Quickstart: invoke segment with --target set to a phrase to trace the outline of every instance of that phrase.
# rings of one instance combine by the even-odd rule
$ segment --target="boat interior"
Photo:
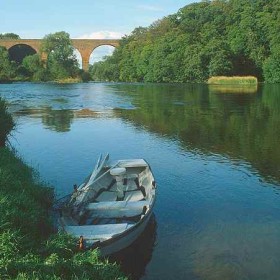
[[[139,160],[133,164],[129,161],[119,161],[115,166],[111,167],[107,166],[103,167],[97,178],[90,185],[84,184],[79,188],[78,195],[70,200],[69,208],[64,210],[60,220],[67,232],[77,236],[82,235],[88,239],[92,239],[105,240],[128,229],[140,221],[149,210],[153,203],[154,197],[154,192],[155,184],[154,179],[149,167],[145,161]],[[113,172],[118,172],[121,174],[113,174]]]

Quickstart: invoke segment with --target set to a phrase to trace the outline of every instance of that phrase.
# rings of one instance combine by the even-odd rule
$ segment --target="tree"
[[[48,57],[47,66],[47,70],[49,71],[51,79],[61,79],[69,77],[75,77],[79,72],[79,68],[77,59],[74,53],[74,49],[71,43],[70,36],[67,32],[61,31],[63,32],[57,32],[53,34],[46,35],[43,40],[42,45],[42,51],[46,53]]]
[[[3,81],[8,81],[15,77],[15,66],[10,62],[9,57],[8,50],[7,52],[6,48],[0,46],[0,82]]]
[[[263,67],[264,73],[264,77],[266,82],[271,83],[280,83],[280,50],[274,53],[267,59],[266,60]]]
[[[12,33],[3,33],[1,34],[0,35],[0,39],[20,39],[20,36],[16,34]]]
[[[28,76],[34,81],[44,81],[48,80],[48,75],[47,71],[43,66],[43,64],[38,54],[34,54],[36,55],[27,56],[23,59],[22,66],[26,71]]]
[[[203,82],[211,76],[220,75],[254,75],[260,80],[264,79],[269,82],[275,82],[280,80],[279,67],[279,50],[280,29],[279,25],[280,15],[280,0],[272,0],[268,1],[262,0],[205,0],[200,2],[187,5],[174,14],[157,21],[148,27],[137,27],[130,35],[123,37],[117,50],[111,57],[91,68],[91,75],[98,80],[134,82]]]

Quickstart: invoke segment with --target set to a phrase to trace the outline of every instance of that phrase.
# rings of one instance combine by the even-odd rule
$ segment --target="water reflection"
[[[10,102],[10,109],[18,115],[27,115],[42,119],[45,128],[60,132],[69,132],[75,118],[94,118],[103,117],[110,118],[118,117],[136,127],[151,131],[165,137],[180,141],[183,149],[206,154],[218,154],[238,160],[243,159],[248,162],[263,176],[267,179],[280,181],[280,172],[279,168],[280,156],[280,150],[278,144],[280,137],[280,87],[276,85],[270,85],[260,86],[254,94],[244,92],[240,93],[234,87],[230,93],[227,88],[208,87],[207,85],[143,84],[98,84],[76,85],[35,85],[23,85],[22,88],[27,90],[20,95],[16,86],[12,84],[12,90],[2,91],[3,96]],[[30,86],[34,92],[30,93]]]
[[[196,275],[201,279],[209,280],[213,279],[217,280],[232,279],[236,279],[240,280],[244,279],[279,279],[280,252],[278,247],[280,224],[276,222],[256,223],[253,222],[249,223],[226,223],[222,225],[212,225],[206,228],[202,235],[194,239],[191,245],[191,249],[195,250],[193,268]],[[222,228],[222,237],[221,235]]]
[[[89,109],[76,110],[64,109],[56,110],[49,107],[37,109],[33,108],[27,108],[19,110],[15,113],[18,116],[29,116],[35,118],[40,118],[45,128],[48,129],[53,130],[57,132],[66,132],[71,130],[71,126],[74,118],[96,118],[100,116],[100,113]]]
[[[168,85],[163,92],[160,86],[145,87],[141,86],[134,86],[136,91],[133,95],[133,105],[137,108],[133,110],[116,109],[115,114],[125,120],[161,135],[179,139],[184,147],[188,149],[199,150],[204,153],[222,154],[233,158],[248,160],[264,176],[268,179],[274,179],[280,181],[280,172],[279,168],[280,156],[279,142],[280,137],[280,94],[278,86],[266,86],[262,88],[254,95],[250,94],[216,93],[212,92],[205,86],[191,86],[179,87]],[[128,94],[131,86],[125,85],[122,90]]]
[[[90,170],[94,159],[103,151],[110,151],[112,158],[146,157],[152,167],[158,182],[157,202],[154,209],[157,221],[137,245],[129,248],[118,257],[124,271],[133,274],[134,279],[230,279],[279,279],[280,223],[279,184],[266,182],[262,176],[279,180],[280,149],[278,149],[280,133],[280,85],[260,87],[255,94],[219,92],[209,91],[208,86],[192,85],[95,84],[77,85],[12,85],[1,87],[0,92],[9,103],[9,109],[18,116],[19,128],[12,143],[26,161],[37,168],[42,178],[55,186],[58,193],[70,193],[73,183],[81,181]],[[64,129],[67,133],[52,133]],[[56,111],[64,111],[60,116]],[[134,260],[135,255],[140,258]]]
[[[209,91],[213,93],[220,93],[225,94],[223,93],[244,94],[249,94],[256,93],[258,89],[258,85],[256,84],[254,85],[214,85],[209,85]]]
[[[125,274],[130,276],[130,279],[135,280],[139,279],[145,275],[145,270],[152,257],[153,250],[155,245],[157,232],[157,224],[156,219],[154,213],[144,231],[141,235],[132,245],[125,249],[111,256],[110,260],[114,262],[115,261],[120,264],[121,268]]]

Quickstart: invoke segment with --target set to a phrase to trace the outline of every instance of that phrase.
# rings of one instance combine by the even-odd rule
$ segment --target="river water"
[[[218,280],[231,279],[278,280],[280,273],[280,92],[280,86],[261,86],[257,89],[217,88],[200,85],[91,83],[62,85],[58,84],[15,83],[0,86],[0,97],[6,99],[18,125],[10,140],[11,144],[28,164],[36,169],[41,180],[55,187],[57,198],[71,192],[74,183],[79,184],[90,172],[99,154],[108,152],[113,160],[127,158],[144,158],[150,163],[158,185],[154,217],[141,238],[133,246],[113,258],[122,263],[122,269],[136,279],[163,279]]]

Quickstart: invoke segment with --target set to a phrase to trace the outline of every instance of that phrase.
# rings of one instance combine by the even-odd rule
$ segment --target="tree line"
[[[204,82],[210,77],[219,75],[234,76],[254,75],[261,81],[272,83],[280,83],[280,0],[214,0],[191,4],[182,8],[176,13],[158,20],[148,27],[138,27],[128,36],[123,37],[119,47],[112,56],[91,66],[90,73],[94,80],[136,82]]]
[[[280,17],[280,0],[211,0],[201,2],[188,5],[182,8],[176,13],[165,17],[155,22],[148,27],[136,27],[131,34],[122,38],[119,46],[112,55],[90,66],[89,74],[79,69],[77,59],[74,54],[74,49],[71,43],[69,34],[65,32],[58,32],[44,37],[41,51],[46,53],[49,57],[45,65],[39,54],[29,55],[19,64],[10,61],[8,51],[0,46],[0,81],[7,81],[13,79],[43,81],[71,78],[77,78],[81,80],[121,81],[126,82],[204,82],[213,76],[240,76],[253,75],[260,81],[271,83],[276,83],[280,82]],[[0,39],[8,37],[18,39],[18,35],[11,33],[7,34],[0,34]]]
[[[11,60],[9,51],[5,48],[0,46],[0,81],[24,80],[39,81],[45,81],[64,80],[68,78],[80,80],[86,80],[90,77],[82,70],[79,67],[78,61],[74,53],[74,48],[71,43],[70,35],[64,31],[46,35],[43,39],[40,53],[37,53],[25,56],[24,52],[27,52],[21,46],[16,50],[17,54],[20,58],[16,61]],[[7,34],[0,34],[0,39],[20,39],[17,34],[9,33]],[[43,52],[48,59],[44,62],[40,57]]]

